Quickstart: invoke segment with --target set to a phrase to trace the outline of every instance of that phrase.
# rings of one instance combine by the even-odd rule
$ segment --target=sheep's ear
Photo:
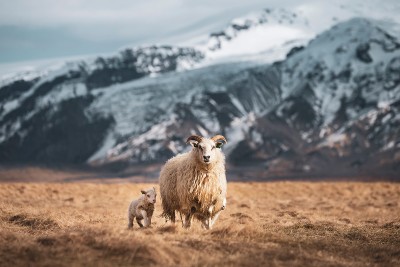
[[[202,137],[197,135],[193,135],[189,137],[188,138],[186,142],[190,144],[194,147],[197,147],[200,142],[202,141]]]
[[[146,191],[142,190],[141,191],[142,194],[146,194]]]
[[[190,140],[188,143],[194,147],[198,147],[198,142],[194,140]]]
[[[221,148],[224,144],[223,142],[217,142],[216,145],[217,148]]]
[[[224,136],[220,135],[216,135],[210,139],[216,143],[216,147],[221,148],[223,144],[226,144],[227,142],[226,138]]]

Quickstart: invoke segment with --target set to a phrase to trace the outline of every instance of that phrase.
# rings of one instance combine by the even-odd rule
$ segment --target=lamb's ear
[[[146,194],[146,191],[142,190],[141,191],[142,194]]]
[[[154,192],[156,192],[156,188],[154,186],[153,188]]]

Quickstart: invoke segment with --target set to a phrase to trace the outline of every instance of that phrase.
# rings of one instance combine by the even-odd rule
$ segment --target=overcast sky
[[[207,33],[211,30],[220,29],[228,23],[232,18],[267,7],[275,7],[280,6],[293,7],[302,3],[319,2],[315,0],[195,0],[70,0],[63,1],[48,0],[0,0],[0,63],[37,59],[113,52],[124,46],[151,43],[173,43],[183,38],[189,38],[188,33],[194,36]],[[383,2],[394,2],[397,0],[387,0]]]
[[[218,27],[226,19],[226,23],[232,18],[247,12],[265,7],[268,1],[252,0],[241,1],[223,0],[218,1],[178,0],[145,0],[141,1],[133,0],[71,0],[65,1],[43,0],[0,0],[0,62],[25,60],[84,54],[91,54],[114,51],[123,46],[133,44],[169,41],[168,37],[178,34],[189,29],[200,32],[207,27]]]

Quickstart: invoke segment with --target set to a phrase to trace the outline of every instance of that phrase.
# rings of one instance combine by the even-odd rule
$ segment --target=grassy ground
[[[158,217],[161,212],[159,197],[152,228],[127,230],[126,212],[130,201],[140,195],[140,188],[149,188],[154,184],[46,183],[0,183],[0,266],[125,266],[129,265],[190,266],[400,266],[400,183],[345,183],[274,182],[270,183],[229,183],[227,210],[222,213],[213,230],[202,230],[197,221],[190,230],[181,229],[179,222],[174,226]]]

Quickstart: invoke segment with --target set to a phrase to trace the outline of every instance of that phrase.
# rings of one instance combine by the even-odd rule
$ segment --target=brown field
[[[227,211],[223,211],[213,230],[203,230],[197,221],[190,230],[182,229],[179,222],[174,226],[158,217],[161,212],[159,197],[151,228],[127,230],[126,212],[130,201],[138,196],[141,188],[148,188],[154,184],[46,183],[0,183],[0,266],[202,266],[400,266],[400,183],[375,183],[343,182],[333,183],[289,182],[251,183],[229,183]]]

